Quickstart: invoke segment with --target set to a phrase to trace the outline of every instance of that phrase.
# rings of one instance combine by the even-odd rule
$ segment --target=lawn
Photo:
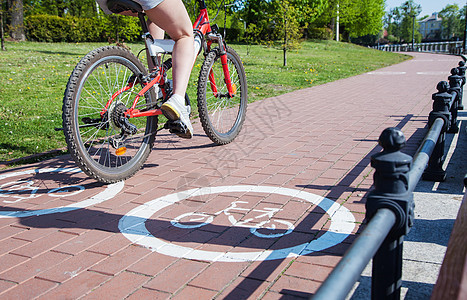
[[[63,95],[68,78],[77,62],[88,52],[104,44],[86,43],[82,44],[15,42],[6,42],[7,51],[0,52],[0,163],[56,149],[64,149],[66,146],[63,133],[54,129],[61,126],[61,110]],[[300,49],[289,51],[287,57],[287,67],[283,66],[283,52],[273,47],[230,44],[242,57],[247,75],[250,102],[257,101],[265,98],[359,74],[400,62],[409,58],[408,56],[375,50],[350,44],[331,41],[303,42]],[[188,93],[192,101],[196,101],[196,91],[197,79],[201,64],[200,60],[195,63],[190,81]],[[135,54],[143,48],[143,44],[128,45]]]

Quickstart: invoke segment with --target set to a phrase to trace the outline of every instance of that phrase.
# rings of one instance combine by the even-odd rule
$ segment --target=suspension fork
[[[208,36],[209,38],[217,41],[219,45],[219,52],[223,71],[224,77],[224,81],[227,87],[228,92],[230,98],[235,96],[236,91],[232,83],[228,66],[228,61],[226,47],[222,37],[220,34],[209,34]],[[213,71],[212,72],[212,68],[209,74],[209,77],[211,88],[215,97],[218,97],[218,92]]]
[[[221,51],[221,61],[224,74],[224,80],[227,86],[227,88],[229,95],[230,98],[234,96],[235,94],[235,92],[232,85],[230,74],[228,67],[228,64],[227,53],[225,50],[225,46],[224,49],[223,54]]]

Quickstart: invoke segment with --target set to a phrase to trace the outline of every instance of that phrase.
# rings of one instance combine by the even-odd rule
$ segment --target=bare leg
[[[156,24],[149,20],[147,23],[148,23],[149,32],[150,32],[153,37],[153,38],[158,39],[163,39],[164,37],[164,30],[163,30],[158,26]]]
[[[185,95],[194,59],[194,48],[193,44],[194,40],[193,35],[192,25],[184,5],[181,0],[164,0],[164,1],[152,9],[145,11],[150,20],[155,23],[161,28],[166,31],[175,42],[175,43],[172,55],[173,59],[173,71],[172,71],[174,86],[174,94],[180,95],[182,98]]]
[[[164,30],[163,30],[158,26],[154,23],[152,21],[148,20],[147,25],[148,23],[148,28],[151,35],[154,39],[163,39],[164,37]],[[150,71],[154,69],[155,67],[149,53],[148,49],[146,52],[148,64],[148,67]],[[160,56],[156,59],[160,60]]]

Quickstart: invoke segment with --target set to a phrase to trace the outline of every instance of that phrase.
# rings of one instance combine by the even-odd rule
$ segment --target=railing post
[[[457,68],[458,70],[458,75],[462,78],[461,87],[460,97],[458,105],[458,109],[461,110],[465,109],[464,108],[463,103],[462,105],[463,93],[463,89],[466,82],[466,68],[465,63],[464,61],[460,61]]]
[[[451,123],[449,128],[448,133],[459,133],[459,128],[457,122],[458,110],[459,104],[461,101],[461,91],[462,77],[458,75],[458,68],[451,68],[451,74],[448,78],[449,84],[449,88],[448,92],[452,94],[453,93],[457,94],[452,104],[450,109],[451,115]]]
[[[446,132],[448,131],[451,121],[451,117],[450,108],[452,100],[452,95],[448,93],[449,84],[445,81],[438,82],[437,88],[438,92],[432,95],[433,103],[433,109],[429,116],[428,125],[430,128],[436,119],[440,118],[444,120],[444,124],[434,149],[422,178],[429,181],[445,181],[446,177],[446,171],[443,170],[443,164],[445,159],[444,152]]]
[[[366,204],[366,218],[371,219],[378,209],[387,208],[394,212],[396,216],[396,223],[377,252],[373,259],[372,280],[372,299],[400,299],[400,294],[402,271],[402,248],[403,238],[408,232],[413,223],[414,214],[413,210],[414,206],[412,192],[408,190],[408,173],[410,170],[412,162],[412,157],[399,151],[405,144],[405,137],[399,129],[395,128],[388,128],[383,131],[379,139],[379,143],[385,150],[371,157],[371,165],[375,168],[374,179],[374,188],[369,194]]]

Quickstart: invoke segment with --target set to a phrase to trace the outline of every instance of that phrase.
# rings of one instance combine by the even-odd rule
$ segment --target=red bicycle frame
[[[198,0],[198,2],[200,13],[193,25],[193,27],[195,38],[198,38],[200,43],[205,42],[203,51],[210,51],[213,42],[218,41],[219,45],[224,78],[230,98],[234,96],[236,92],[236,88],[232,84],[228,67],[227,55],[222,37],[218,34],[213,34],[206,6],[204,0]],[[160,109],[154,109],[141,111],[141,110],[135,108],[137,103],[141,97],[151,89],[155,85],[164,86],[165,82],[165,68],[159,65],[159,71],[155,77],[149,83],[145,83],[143,88],[135,97],[132,107],[125,112],[126,118],[147,117],[161,115],[162,113]],[[134,83],[128,83],[128,85],[113,94],[101,112],[101,116],[103,116],[110,106],[113,101],[120,95],[133,87]],[[215,97],[219,97],[214,74],[211,69],[209,76],[211,89]],[[147,39],[153,40],[147,29],[147,28],[143,13],[138,14]],[[165,98],[165,90],[162,89]]]

